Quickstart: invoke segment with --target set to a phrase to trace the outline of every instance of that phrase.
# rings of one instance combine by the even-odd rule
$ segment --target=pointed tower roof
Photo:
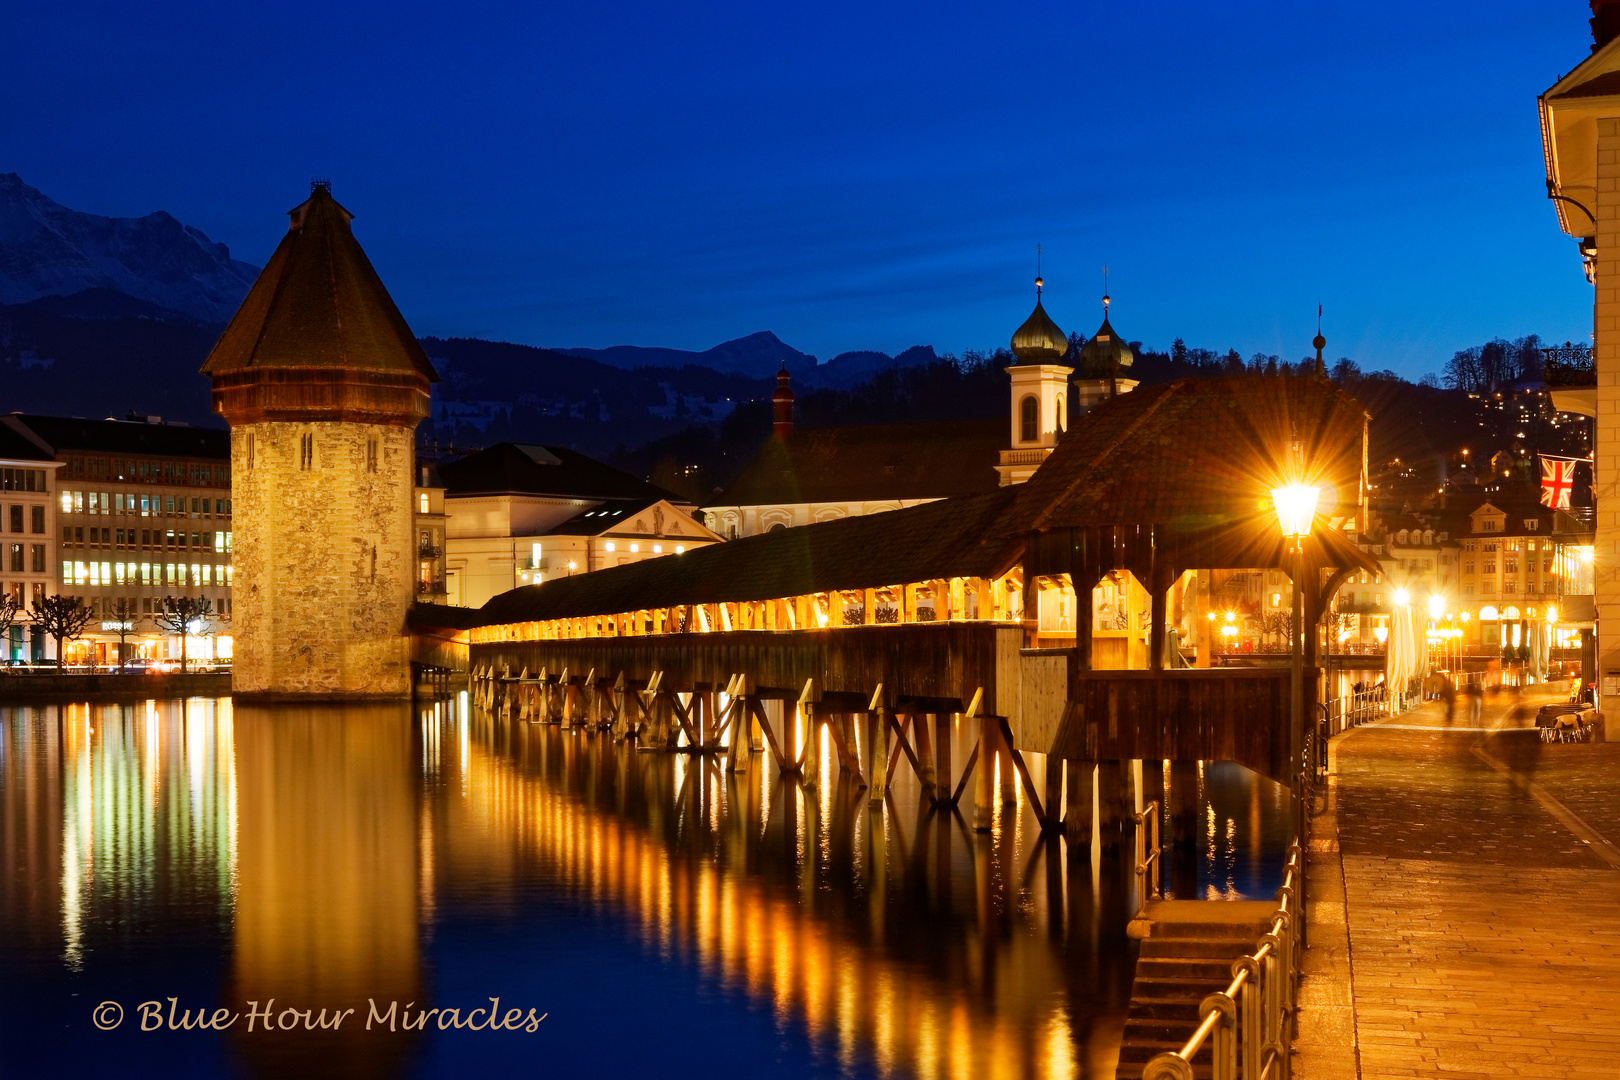
[[[202,367],[202,373],[217,377],[248,370],[339,369],[407,374],[437,382],[437,374],[351,231],[352,215],[333,198],[327,185],[316,183],[308,200],[289,212],[290,228]]]

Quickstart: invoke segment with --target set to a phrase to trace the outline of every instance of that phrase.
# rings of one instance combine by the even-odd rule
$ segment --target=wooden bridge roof
[[[1006,528],[1011,532],[1103,525],[1156,525],[1201,530],[1246,517],[1258,509],[1271,513],[1270,490],[1283,484],[1292,442],[1301,441],[1305,476],[1331,490],[1341,516],[1355,511],[1361,496],[1365,409],[1332,383],[1317,377],[1241,376],[1210,379],[1188,379],[1139,389],[1107,401],[1083,417],[1022,489]]]
[[[952,577],[995,577],[1015,564],[1021,544],[1001,537],[998,524],[1017,494],[1010,488],[871,515],[787,529],[609,569],[519,588],[492,598],[480,611],[481,625],[517,623],[698,604],[768,600],[835,590],[855,590]]]

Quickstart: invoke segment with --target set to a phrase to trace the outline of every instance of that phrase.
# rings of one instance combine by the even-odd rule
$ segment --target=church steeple
[[[1045,311],[1042,302],[1043,278],[1036,274],[1036,305],[1032,313],[1012,336],[1011,347],[1018,360],[1008,368],[1010,387],[1010,449],[1002,451],[998,468],[1002,486],[1023,482],[1031,476],[1060,438],[1068,423],[1067,382],[1074,369],[1062,363],[1069,347],[1066,336]]]
[[[1082,348],[1077,358],[1079,377],[1076,381],[1078,393],[1077,412],[1082,414],[1103,400],[1131,390],[1139,383],[1124,376],[1134,364],[1134,352],[1112,327],[1109,316],[1111,299],[1106,290],[1102,298],[1103,320],[1098,330]]]

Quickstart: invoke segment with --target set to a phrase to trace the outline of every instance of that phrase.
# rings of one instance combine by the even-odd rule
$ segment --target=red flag
[[[1541,461],[1541,478],[1540,501],[1542,505],[1555,509],[1570,509],[1576,461],[1570,460],[1551,459],[1543,457]]]

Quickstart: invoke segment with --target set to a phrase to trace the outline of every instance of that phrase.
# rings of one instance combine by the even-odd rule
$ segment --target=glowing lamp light
[[[1227,611],[1225,614],[1225,621],[1229,624],[1235,623],[1236,616],[1235,611]]]
[[[1556,624],[1558,620],[1558,608],[1554,605],[1548,607],[1546,619],[1549,624]]]
[[[1375,638],[1380,644],[1384,644],[1387,640],[1388,636],[1388,628],[1383,626],[1378,626],[1373,629],[1373,633]]]
[[[1440,596],[1436,594],[1429,597],[1428,606],[1430,617],[1438,620],[1444,612],[1444,599]]]
[[[1411,599],[1409,591],[1404,588],[1397,588],[1393,594],[1393,601],[1396,606],[1403,606],[1409,604]]]
[[[1468,611],[1465,610],[1460,613],[1460,619],[1462,623],[1467,624],[1470,620],[1471,616]]]
[[[612,552],[616,550],[615,542],[609,540],[606,544],[606,549],[608,552]]]
[[[573,571],[577,569],[577,562],[571,559],[568,564],[568,570]]]
[[[1285,537],[1296,538],[1309,535],[1314,517],[1320,490],[1312,485],[1292,484],[1271,490],[1280,531]]]

